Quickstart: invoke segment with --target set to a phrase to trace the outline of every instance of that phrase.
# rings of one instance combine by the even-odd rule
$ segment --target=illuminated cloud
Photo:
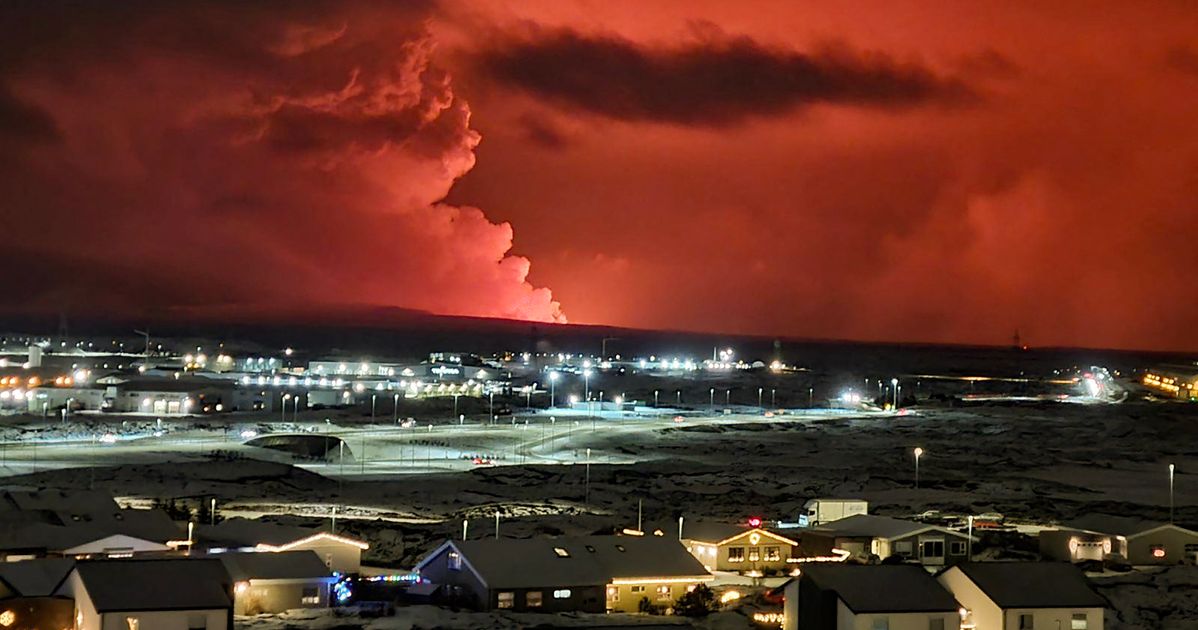
[[[8,232],[40,267],[17,284],[22,304],[52,309],[149,308],[220,304],[379,304],[454,314],[563,322],[561,310],[549,291],[528,283],[529,260],[511,254],[513,234],[510,224],[492,222],[479,210],[440,203],[456,180],[472,168],[480,135],[470,127],[470,109],[454,92],[451,77],[433,62],[434,43],[425,28],[425,7],[333,3],[257,6],[191,2],[88,6],[77,15],[31,4],[14,8],[0,29],[12,46],[0,60],[0,144],[22,139],[19,164],[0,176],[0,192],[18,209]]]

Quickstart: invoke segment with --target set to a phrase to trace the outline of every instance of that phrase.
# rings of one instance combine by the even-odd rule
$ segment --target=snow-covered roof
[[[331,578],[333,573],[318,556],[311,550],[280,552],[236,552],[224,553],[213,556],[221,561],[234,581],[244,581],[254,579],[308,579]]]
[[[1146,532],[1171,525],[1163,522],[1142,519],[1135,517],[1104,514],[1087,514],[1064,524],[1068,528],[1097,533],[1129,537],[1133,537]],[[1191,532],[1197,536],[1198,532]],[[1176,527],[1185,531],[1184,528]]]
[[[881,538],[890,540],[908,537],[926,531],[935,531],[965,539],[968,535],[945,528],[924,523],[876,515],[860,514],[833,521],[805,530],[809,533],[841,536]]]

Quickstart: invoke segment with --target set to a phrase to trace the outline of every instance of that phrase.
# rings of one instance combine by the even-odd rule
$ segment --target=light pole
[[[493,403],[494,392],[493,390],[489,392],[489,412],[488,425],[494,422]]]
[[[589,506],[589,486],[591,455],[591,449],[587,447],[586,452],[585,472],[584,495],[584,505]]]
[[[726,393],[726,407],[730,407],[730,394],[731,390],[727,388]]]
[[[291,399],[291,394],[287,393],[282,395],[281,402],[281,422],[285,422],[285,412],[286,402]]]
[[[776,407],[776,390],[775,388],[771,388],[771,405],[772,407]]]
[[[294,394],[294,406],[293,421],[298,422],[298,412],[300,401],[300,394]]]
[[[453,394],[454,406],[454,416],[458,416],[458,403],[459,393]],[[396,416],[396,420],[398,424],[398,416]]]
[[[924,451],[921,447],[916,447],[913,451],[914,456],[915,460],[915,488],[918,489],[919,487],[919,461],[921,456],[923,455]]]
[[[1169,491],[1170,495],[1169,504],[1170,524],[1173,524],[1174,520],[1174,487],[1175,465],[1170,463],[1168,467],[1169,473]]]
[[[898,406],[898,378],[892,378],[891,383],[893,391],[893,401],[892,409],[897,410]]]
[[[813,406],[813,387],[809,387],[809,406],[808,404],[809,409],[814,407]]]
[[[397,425],[399,424],[398,415],[398,406],[399,394],[397,393],[393,395],[393,406],[394,420]],[[456,395],[455,397],[455,404],[456,402]],[[456,414],[456,408],[455,410],[455,416]]]
[[[681,404],[681,390],[679,389],[677,390],[676,391],[676,404],[680,406]]]
[[[551,401],[550,408],[555,408],[555,384],[558,379],[558,372],[553,371],[549,373],[549,379],[551,386]]]
[[[589,394],[589,380],[591,373],[591,369],[585,369],[583,373],[584,377],[584,399],[588,404],[588,410],[589,408],[590,397]]]
[[[371,423],[374,424],[376,416],[376,407],[377,395],[372,393],[371,400]]]
[[[654,390],[654,408],[658,407],[659,395],[659,390]]]
[[[759,386],[758,391],[758,406],[759,408],[763,407],[763,403],[762,399],[763,393],[763,388]]]
[[[715,389],[711,388],[709,392],[709,405],[710,411],[714,412],[714,393]]]

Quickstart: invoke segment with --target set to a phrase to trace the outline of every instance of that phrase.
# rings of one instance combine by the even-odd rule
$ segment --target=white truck
[[[851,516],[868,514],[868,502],[863,500],[849,499],[836,499],[822,498],[807,501],[804,505],[803,512],[800,516],[800,522],[806,519],[806,526],[815,526]]]

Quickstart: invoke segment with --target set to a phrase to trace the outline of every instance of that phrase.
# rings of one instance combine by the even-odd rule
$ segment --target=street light
[[[376,403],[377,395],[372,393],[371,400],[371,423],[374,424],[376,416]]]
[[[551,386],[551,403],[550,408],[555,408],[555,384],[559,377],[559,373],[555,371],[551,371],[549,374],[549,379]]]
[[[654,408],[658,407],[659,395],[659,390],[654,390]]]
[[[714,410],[714,393],[715,389],[711,388],[709,392],[709,406],[712,412]]]
[[[1170,500],[1169,504],[1170,524],[1173,524],[1174,520],[1174,484],[1175,464],[1170,463],[1168,467],[1169,473],[1169,484]]]
[[[916,447],[913,452],[915,460],[915,488],[918,489],[919,487],[919,463],[920,457],[924,454],[924,450],[920,447]]]
[[[393,396],[393,406],[394,420],[397,425],[399,424],[398,415],[398,406],[399,394],[396,392]],[[456,401],[456,395],[455,397],[455,403]],[[456,416],[456,409],[455,414]]]
[[[894,400],[892,408],[897,410],[898,406],[898,384],[899,382],[897,378],[891,378],[891,384],[893,389],[894,395]]]
[[[281,422],[285,422],[285,411],[286,401],[290,400],[292,394],[288,393],[282,395],[281,402]]]
[[[724,406],[729,407],[730,405],[730,394],[731,390],[727,388],[726,393],[726,405]]]
[[[758,391],[758,406],[759,408],[763,407],[762,400],[763,392],[763,388],[759,386]]]
[[[591,449],[587,447],[586,452],[586,458],[585,469],[586,471],[585,476],[584,505],[589,505],[589,488]]]

